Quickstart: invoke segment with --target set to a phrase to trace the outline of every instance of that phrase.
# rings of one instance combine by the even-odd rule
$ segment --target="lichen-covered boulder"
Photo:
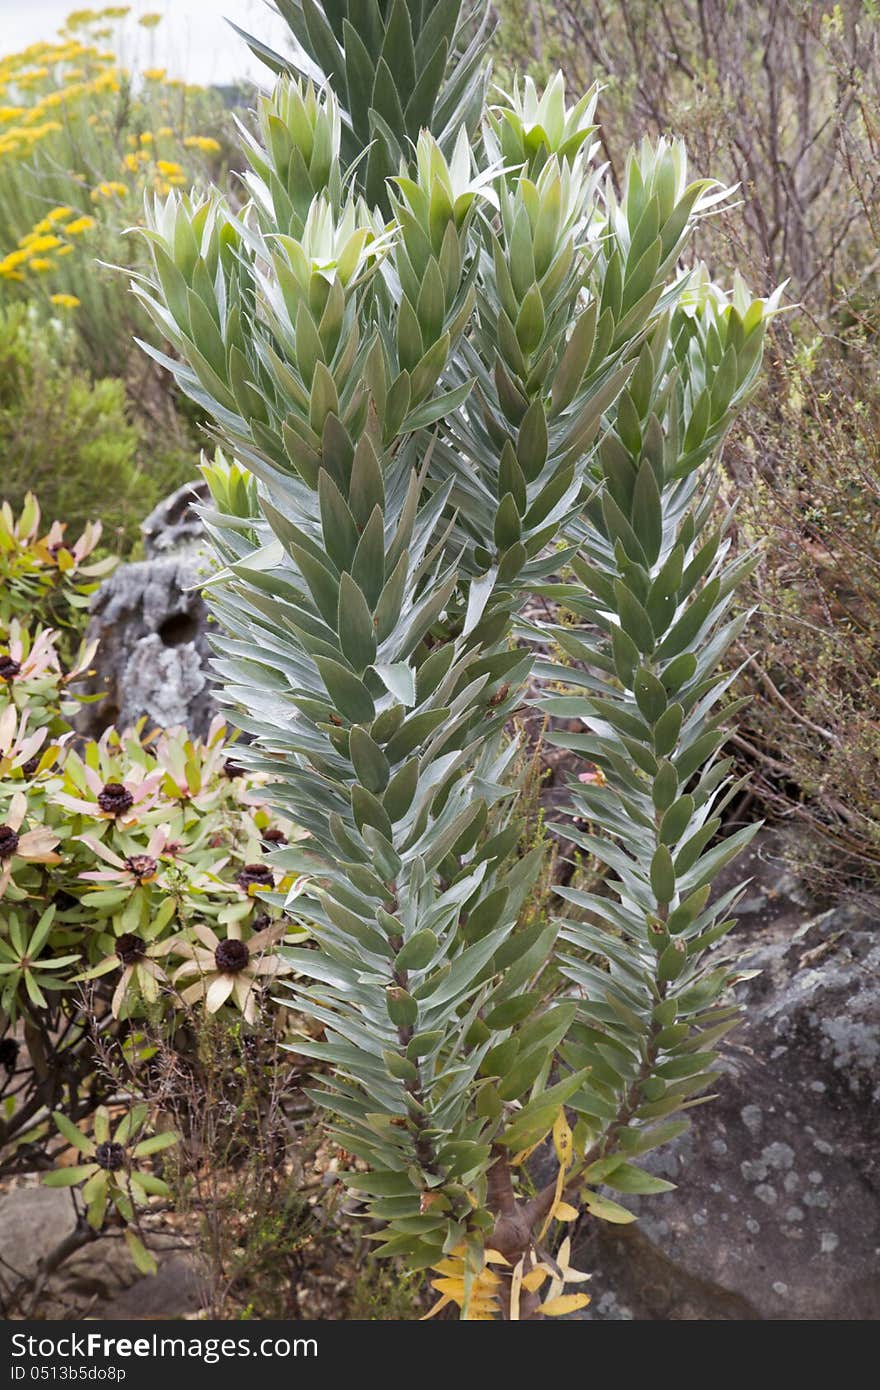
[[[193,505],[206,498],[205,484],[186,485],[159,504],[142,525],[146,560],[120,566],[100,587],[93,598],[87,639],[99,641],[92,674],[80,687],[80,692],[99,699],[83,704],[77,720],[78,732],[96,737],[109,726],[128,727],[144,715],[155,726],[185,725],[195,735],[205,734],[216,709],[208,666],[210,655],[206,634],[208,615],[198,587],[210,567],[201,525]]]
[[[743,964],[761,973],[739,987],[746,1009],[745,1020],[725,1046],[716,1099],[693,1111],[691,1131],[645,1164],[679,1186],[673,1193],[627,1201],[639,1220],[631,1227],[612,1227],[587,1219],[578,1230],[576,1266],[594,1272],[590,1318],[876,1320],[880,1315],[880,1220],[878,1216],[880,1063],[880,937],[869,913],[853,907],[837,907],[815,915],[802,905],[803,886],[773,863],[772,841],[757,841],[752,863],[739,861],[746,874],[757,869],[757,880],[744,903],[740,933],[750,933],[752,947]]]

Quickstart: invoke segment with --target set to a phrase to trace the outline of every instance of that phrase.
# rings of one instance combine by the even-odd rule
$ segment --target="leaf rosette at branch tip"
[[[171,1130],[149,1133],[147,1106],[137,1104],[123,1116],[111,1131],[110,1111],[102,1105],[95,1111],[91,1138],[60,1111],[51,1116],[61,1136],[74,1150],[80,1161],[74,1165],[56,1167],[42,1177],[46,1187],[76,1187],[80,1193],[89,1227],[95,1232],[103,1230],[109,1207],[123,1223],[125,1242],[136,1268],[143,1274],[155,1274],[158,1267],[155,1257],[145,1245],[139,1232],[139,1215],[154,1196],[170,1196],[169,1186],[162,1178],[142,1166],[142,1160],[177,1145],[179,1136]]]

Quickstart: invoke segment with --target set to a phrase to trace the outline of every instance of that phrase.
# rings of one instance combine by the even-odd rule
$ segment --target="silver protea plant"
[[[663,139],[632,152],[620,196],[595,158],[594,91],[568,106],[560,77],[540,94],[529,80],[508,95],[487,90],[486,7],[412,0],[276,0],[297,42],[292,60],[251,41],[279,75],[246,139],[245,206],[175,193],[148,209],[153,271],[133,287],[175,349],[163,362],[211,420],[223,453],[205,468],[214,501],[204,517],[219,562],[206,590],[216,621],[216,669],[231,718],[253,739],[239,757],[272,777],[271,800],[309,836],[273,857],[297,876],[295,913],[311,938],[286,954],[288,1003],[310,1023],[294,1050],[316,1061],[313,1097],[340,1148],[358,1160],[340,1175],[381,1229],[380,1254],[399,1256],[469,1318],[561,1315],[584,1305],[564,1228],[583,1211],[614,1222],[633,1218],[608,1191],[644,1193],[666,1189],[637,1160],[679,1131],[713,1079],[713,1047],[735,1020],[735,963],[721,948],[736,891],[711,901],[711,879],[753,832],[720,838],[732,763],[721,756],[729,679],[718,665],[745,617],[735,611],[736,585],[754,558],[735,551],[717,500],[717,449],[757,375],[771,301],[752,300],[740,283],[728,297],[682,260],[692,226],[728,194],[711,181],[689,181],[683,147]],[[540,848],[522,853],[513,715],[533,670],[551,682],[543,708],[583,731],[554,736],[583,756],[562,835],[608,868],[602,891],[559,888],[557,916],[523,912],[542,862]],[[568,619],[537,633],[565,658],[534,666],[521,609],[532,593],[563,604]],[[556,1175],[536,1191],[526,1159],[551,1135]]]

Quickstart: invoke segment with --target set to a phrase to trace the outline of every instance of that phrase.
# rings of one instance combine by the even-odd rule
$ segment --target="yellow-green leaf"
[[[553,1140],[557,1158],[561,1166],[567,1169],[571,1163],[573,1148],[572,1132],[568,1124],[564,1110],[560,1110],[553,1127]]]
[[[585,1294],[572,1294],[568,1295],[561,1295],[542,1304],[539,1311],[545,1316],[564,1316],[587,1306],[591,1301],[589,1296]]]
[[[636,1219],[635,1215],[620,1205],[591,1191],[586,1191],[583,1196],[583,1203],[594,1217],[615,1224],[629,1224]]]

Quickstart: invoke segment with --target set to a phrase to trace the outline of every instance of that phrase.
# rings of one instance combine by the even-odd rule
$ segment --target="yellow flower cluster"
[[[38,254],[55,249],[63,243],[57,235],[39,235],[36,229],[20,240],[20,246],[26,248],[26,255]]]
[[[7,154],[27,153],[30,147],[46,136],[62,129],[61,124],[55,121],[48,121],[39,125],[26,128],[22,127],[14,127],[0,139],[0,156]]]
[[[185,147],[197,149],[204,153],[216,153],[220,151],[221,147],[218,141],[210,137],[200,136],[189,136],[184,139],[183,143]]]
[[[116,197],[121,197],[125,196],[128,190],[126,185],[119,181],[104,181],[91,191],[91,199],[96,202],[101,198],[110,199]]]
[[[170,183],[184,183],[186,177],[183,169],[178,163],[171,161],[161,159],[157,161],[157,168],[160,174]]]
[[[62,124],[52,115],[81,103],[92,96],[120,90],[121,75],[116,66],[116,54],[100,52],[94,45],[72,40],[57,43],[42,42],[0,60],[0,156],[28,154],[34,145],[48,136],[62,131]]]
[[[112,25],[131,12],[127,5],[77,10],[69,15],[56,40],[36,43],[14,54],[0,57],[0,286],[11,281],[27,282],[61,269],[81,238],[100,223],[113,231],[121,230],[123,215],[127,220],[150,188],[162,195],[189,182],[190,172],[181,160],[184,149],[196,157],[219,154],[221,144],[211,136],[187,133],[180,91],[203,92],[181,81],[167,78],[164,69],[150,67],[134,77],[131,103],[125,107],[127,152],[121,156],[117,145],[116,104],[107,99],[131,79],[105,41],[113,32]],[[59,204],[28,230],[14,210],[54,196]],[[55,280],[47,300],[60,308],[77,308],[78,298],[71,285]],[[39,186],[34,182],[33,163],[46,149]],[[137,23],[152,29],[163,16],[145,13]],[[93,217],[82,212],[81,203],[87,192]]]
[[[66,238],[78,236],[92,229],[96,224],[94,218],[87,215],[74,216],[75,210],[67,206],[58,206],[52,210],[26,234],[20,238],[17,248],[0,259],[0,278],[23,281],[27,272],[45,273],[54,268],[58,258],[70,254],[74,248]]]
[[[98,10],[82,9],[71,12],[65,22],[65,30],[72,31],[105,20],[118,20],[127,16],[130,12],[130,6],[111,6]]]

